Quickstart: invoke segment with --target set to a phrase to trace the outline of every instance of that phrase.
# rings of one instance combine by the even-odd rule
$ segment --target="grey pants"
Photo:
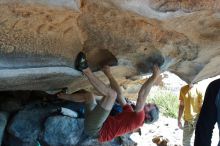
[[[97,138],[98,136],[98,134],[100,130],[101,129],[103,124],[109,115],[110,113],[111,112],[104,109],[98,104],[92,103],[88,103],[90,104],[86,104],[85,118],[84,125],[85,130],[84,131],[87,135]]]
[[[197,118],[191,122],[187,122],[187,121],[184,122],[183,133],[183,146],[193,146],[194,138],[194,133],[196,126],[196,125],[198,118]]]

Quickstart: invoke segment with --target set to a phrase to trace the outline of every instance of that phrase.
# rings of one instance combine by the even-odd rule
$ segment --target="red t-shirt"
[[[132,131],[138,128],[143,125],[145,117],[145,115],[144,110],[140,111],[141,112],[136,113],[130,105],[125,105],[123,108],[123,112],[115,116],[110,116],[107,118],[99,132],[99,139],[98,137],[99,142],[102,142],[109,141],[115,138],[116,137],[123,135]]]

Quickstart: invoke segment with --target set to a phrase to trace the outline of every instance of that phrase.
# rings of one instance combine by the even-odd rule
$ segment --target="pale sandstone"
[[[88,57],[89,64],[93,70],[97,71],[104,62],[109,61],[114,65],[117,61],[120,66],[114,67],[114,73],[121,84],[126,84],[132,77],[151,72],[152,65],[156,63],[161,66],[163,71],[171,71],[187,82],[197,82],[203,79],[218,75],[220,71],[217,66],[219,66],[220,46],[220,13],[219,15],[220,2],[216,0],[202,1],[175,1],[123,0],[119,1],[113,0],[65,0],[61,2],[45,0],[37,1],[32,0],[28,1],[12,1],[0,0],[0,53],[5,59],[0,62],[1,67],[14,66],[21,66],[25,59],[25,55],[30,58],[37,57],[28,64],[35,64],[36,59],[52,57],[53,61],[38,62],[37,67],[46,66],[67,66],[74,69],[74,60],[78,52],[83,50]],[[73,75],[75,78],[71,79],[70,91],[74,91],[83,88],[90,88],[88,82],[80,77]],[[23,55],[23,62],[10,62],[14,56]],[[53,85],[49,85],[49,89],[53,89]],[[12,57],[7,60],[7,55]],[[68,85],[63,83],[62,87]],[[101,77],[100,73],[96,74]]]

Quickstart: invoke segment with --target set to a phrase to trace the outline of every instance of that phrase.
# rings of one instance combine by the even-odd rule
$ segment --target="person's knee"
[[[117,98],[117,92],[111,89],[110,89],[108,93],[108,96],[114,100]]]
[[[110,111],[112,108],[114,104],[117,97],[117,94],[114,90],[110,89],[107,93],[107,94],[103,99],[100,104],[102,108],[108,111]]]
[[[94,95],[90,92],[89,93],[88,91],[84,93],[84,97],[86,101],[86,102],[90,102],[94,100],[95,100],[95,99]]]
[[[85,91],[85,96],[89,98],[93,98],[93,94],[92,93],[87,91],[86,93]]]

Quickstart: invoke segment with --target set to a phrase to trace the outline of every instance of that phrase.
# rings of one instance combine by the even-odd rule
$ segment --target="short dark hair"
[[[146,125],[147,124],[151,124],[155,122],[159,119],[159,109],[156,104],[154,106],[156,107],[152,109],[148,112],[150,118],[146,119],[145,120]]]

